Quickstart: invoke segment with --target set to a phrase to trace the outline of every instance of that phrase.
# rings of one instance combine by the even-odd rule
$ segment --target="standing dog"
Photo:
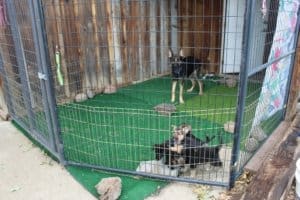
[[[184,103],[183,96],[183,88],[184,80],[188,78],[191,78],[192,84],[191,88],[186,91],[188,92],[192,92],[195,86],[197,80],[199,87],[199,95],[203,95],[203,83],[198,79],[198,75],[203,65],[203,63],[199,60],[191,56],[185,57],[184,58],[182,49],[180,50],[179,55],[174,55],[171,49],[169,49],[169,65],[171,66],[172,76],[172,89],[171,102],[175,102],[175,94],[177,83],[178,81],[180,85],[179,101],[180,103]]]

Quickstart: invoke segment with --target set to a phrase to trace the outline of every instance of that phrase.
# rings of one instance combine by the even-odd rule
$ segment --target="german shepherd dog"
[[[191,133],[191,125],[182,124],[182,125],[173,129],[173,137],[169,140],[168,140],[161,144],[154,145],[155,156],[157,161],[164,158],[164,163],[172,169],[176,167],[180,168],[187,164],[189,165],[191,169],[195,169],[198,164],[209,163],[213,166],[222,166],[222,163],[219,157],[220,146],[213,147],[209,147],[207,144],[215,138],[215,136],[211,137],[206,136],[205,142],[199,139]]]
[[[198,75],[203,67],[203,63],[202,61],[191,56],[187,57],[183,56],[183,52],[181,48],[178,55],[174,55],[171,49],[169,49],[169,66],[171,66],[172,78],[171,102],[175,102],[175,94],[177,83],[178,81],[180,85],[179,102],[180,104],[184,103],[183,96],[183,90],[184,80],[190,77],[192,84],[191,88],[188,89],[187,92],[192,92],[195,86],[197,80],[199,87],[199,95],[203,95],[203,85],[202,81],[198,79]]]

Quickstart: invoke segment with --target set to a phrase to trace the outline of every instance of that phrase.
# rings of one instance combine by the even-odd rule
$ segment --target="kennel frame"
[[[18,122],[24,128],[38,141],[50,151],[53,155],[59,159],[62,164],[69,164],[77,166],[83,166],[93,168],[102,169],[138,175],[148,176],[150,174],[134,172],[129,170],[125,170],[98,166],[87,164],[74,162],[65,160],[62,140],[61,140],[59,120],[58,120],[56,96],[54,86],[53,74],[49,68],[50,64],[49,55],[49,50],[47,47],[47,42],[45,30],[45,20],[43,14],[43,6],[41,1],[30,0],[26,1],[30,9],[31,16],[34,45],[38,70],[40,76],[41,92],[43,107],[45,111],[47,126],[50,136],[49,140],[44,138],[34,130],[35,122],[34,123],[35,115],[30,108],[31,100],[27,95],[30,94],[25,74],[21,73],[21,80],[24,90],[22,90],[25,100],[27,111],[30,115],[30,127],[20,121],[18,114],[14,113],[13,103],[9,102],[15,97],[9,97],[10,93],[6,91],[9,110],[14,120]],[[252,75],[248,72],[251,57],[250,52],[253,35],[252,34],[254,20],[252,16],[254,15],[255,1],[247,1],[246,12],[246,16],[244,19],[244,33],[243,37],[246,42],[243,47],[243,60],[240,66],[247,66],[245,67],[240,67],[240,80],[242,80],[241,84],[239,84],[238,101],[238,106],[236,114],[236,123],[233,146],[233,154],[231,160],[231,173],[229,182],[229,187],[231,187],[239,173],[238,169],[234,167],[238,159],[237,156],[240,150],[240,133],[244,115],[246,92],[248,78]],[[8,4],[8,12],[12,28],[14,45],[17,47],[15,50],[18,57],[17,62],[19,69],[25,69],[24,62],[23,61],[25,60],[20,33],[18,27],[17,17],[13,14],[17,13],[11,0]],[[151,174],[150,177],[189,182],[209,184],[213,185],[228,186],[226,183],[211,182],[180,177],[178,178],[174,178]],[[7,76],[3,66],[3,58],[1,54],[0,69],[5,78]],[[6,78],[4,80],[5,90],[10,91],[9,84]],[[294,55],[293,56],[292,60],[294,60],[295,50],[286,56]],[[260,68],[262,69],[267,67],[272,63],[268,63]],[[297,23],[297,33],[299,30],[299,17]],[[291,67],[289,77],[291,77],[292,68]],[[288,98],[286,94],[285,101],[285,105]],[[291,86],[289,81],[287,89]],[[281,56],[279,60],[284,59]]]

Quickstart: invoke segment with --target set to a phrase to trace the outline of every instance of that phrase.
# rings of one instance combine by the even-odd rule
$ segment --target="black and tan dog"
[[[180,86],[179,98],[179,102],[184,104],[183,95],[183,89],[184,81],[189,78],[192,82],[192,86],[186,91],[191,92],[192,92],[195,86],[197,80],[199,87],[199,95],[203,95],[203,85],[202,81],[198,78],[198,74],[202,71],[205,70],[200,68],[204,68],[204,63],[200,60],[192,56],[187,56],[186,58],[183,54],[183,50],[181,48],[178,55],[173,54],[172,50],[170,48],[169,50],[169,65],[171,66],[172,78],[171,102],[175,102],[175,94],[177,83],[178,81]]]
[[[189,165],[190,169],[195,169],[199,164],[203,164],[208,163],[213,166],[222,166],[222,162],[219,156],[219,152],[222,145],[214,146],[208,146],[208,143],[216,137],[208,137],[207,135],[205,141],[202,141],[192,134],[191,130],[191,126],[184,124],[180,126],[174,128],[173,133],[173,137],[169,140],[168,140],[161,144],[156,144],[154,147],[155,154],[157,160],[164,158],[164,163],[172,168],[172,169],[177,167],[181,168],[184,166]]]
[[[197,164],[201,164],[208,163],[212,165],[213,166],[222,166],[222,163],[219,156],[219,152],[221,147],[221,145],[215,146],[208,146],[208,143],[216,137],[214,136],[210,138],[207,135],[205,141],[203,141],[198,138],[192,134],[190,125],[183,124],[178,128],[182,130],[177,137],[181,138],[178,141],[173,147],[170,147],[170,150],[179,154],[183,157],[184,157],[185,163],[185,164],[189,164],[191,168],[195,168]],[[175,135],[172,137],[176,137]],[[219,142],[222,143],[222,141]]]

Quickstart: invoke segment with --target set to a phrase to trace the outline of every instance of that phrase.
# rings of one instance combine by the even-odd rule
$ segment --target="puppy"
[[[202,164],[209,163],[210,165],[219,167],[223,165],[223,164],[219,156],[219,152],[221,148],[221,145],[215,146],[208,146],[208,143],[216,137],[214,136],[210,138],[207,135],[205,141],[202,141],[192,134],[190,125],[182,124],[178,129],[182,131],[177,131],[178,136],[174,136],[177,143],[174,144],[174,146],[170,147],[170,150],[181,156],[178,159],[184,160],[184,164],[189,166],[192,170],[196,168],[198,164]],[[176,137],[181,138],[178,140],[176,140]],[[220,139],[220,144],[222,143],[222,139]],[[182,165],[182,160],[181,163]]]
[[[191,127],[190,125],[182,124],[181,126],[173,128],[173,137],[163,143],[154,145],[153,149],[155,152],[155,159],[158,160],[164,159],[164,164],[168,165],[172,170],[176,167],[180,167],[179,168],[183,167],[185,163],[190,163],[193,162],[189,160],[188,156],[185,155],[188,150],[187,148],[192,149],[190,147],[208,146],[206,145],[215,138],[213,137],[215,136],[211,137],[206,136],[205,142],[195,137],[191,132]]]
[[[179,55],[174,55],[171,49],[169,49],[169,65],[171,66],[172,76],[172,85],[171,98],[171,102],[175,102],[175,94],[177,83],[178,81],[180,85],[179,101],[180,103],[184,103],[183,96],[183,84],[185,79],[190,78],[191,78],[192,84],[191,88],[186,91],[191,92],[192,92],[195,86],[195,80],[197,80],[199,87],[199,95],[203,95],[203,86],[202,81],[198,79],[198,75],[200,71],[203,67],[203,63],[202,61],[191,56],[185,57],[184,58],[182,49],[180,50]]]

